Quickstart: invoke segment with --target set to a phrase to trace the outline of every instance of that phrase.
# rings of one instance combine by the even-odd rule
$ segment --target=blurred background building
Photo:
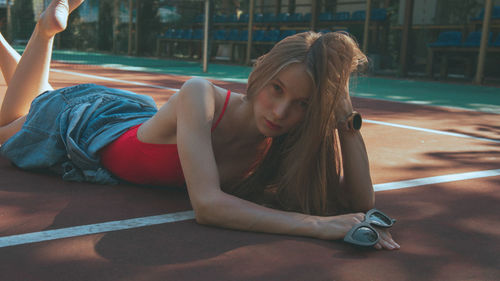
[[[181,0],[86,0],[77,11],[71,15],[69,29],[57,36],[56,47],[61,50],[75,50],[96,53],[104,53],[188,60],[201,60],[205,6],[207,1],[210,7],[209,32],[209,60],[224,63],[249,65],[260,55],[268,51],[276,42],[289,35],[308,30],[323,32],[334,31],[347,32],[353,36],[370,58],[371,63],[370,74],[403,77],[409,76],[436,79],[454,79],[474,81],[481,63],[480,46],[485,17],[489,19],[488,23],[481,77],[476,82],[482,83],[484,79],[500,85],[500,0]],[[27,42],[40,12],[49,0],[0,0],[0,31],[14,44],[21,45]],[[491,6],[489,15],[484,16],[489,1]]]

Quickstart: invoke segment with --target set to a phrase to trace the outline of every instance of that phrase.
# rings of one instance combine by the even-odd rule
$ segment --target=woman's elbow
[[[212,224],[210,218],[211,217],[206,208],[196,208],[194,212],[195,212],[195,219],[196,223],[203,225],[210,225]]]
[[[375,198],[374,193],[373,193],[362,199],[356,200],[354,200],[351,204],[351,208],[353,211],[360,212],[365,212],[375,207]]]
[[[217,199],[208,199],[206,198],[197,202],[196,203],[192,202],[195,215],[195,220],[198,224],[205,225],[218,225],[218,219],[217,212],[218,206]]]

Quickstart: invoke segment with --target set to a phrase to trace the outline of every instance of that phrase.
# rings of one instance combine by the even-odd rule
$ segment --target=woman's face
[[[257,94],[254,104],[254,110],[257,127],[262,134],[269,137],[275,137],[285,133],[300,123],[303,119],[309,103],[310,96],[313,90],[312,82],[303,64],[295,63],[286,67]]]

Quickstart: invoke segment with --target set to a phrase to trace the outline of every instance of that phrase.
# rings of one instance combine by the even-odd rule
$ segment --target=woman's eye
[[[299,101],[298,103],[299,107],[303,110],[306,110],[309,105],[309,103],[305,101]]]
[[[277,84],[272,84],[274,90],[280,92],[281,92],[282,89],[281,86],[280,86]]]

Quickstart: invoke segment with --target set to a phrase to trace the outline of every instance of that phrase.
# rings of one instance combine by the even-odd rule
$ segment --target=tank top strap
[[[230,97],[230,95],[231,91],[229,90],[228,89],[224,105],[220,114],[217,120],[213,125],[211,129],[211,131],[214,131],[218,125],[222,118],[224,114],[228,104]]]

